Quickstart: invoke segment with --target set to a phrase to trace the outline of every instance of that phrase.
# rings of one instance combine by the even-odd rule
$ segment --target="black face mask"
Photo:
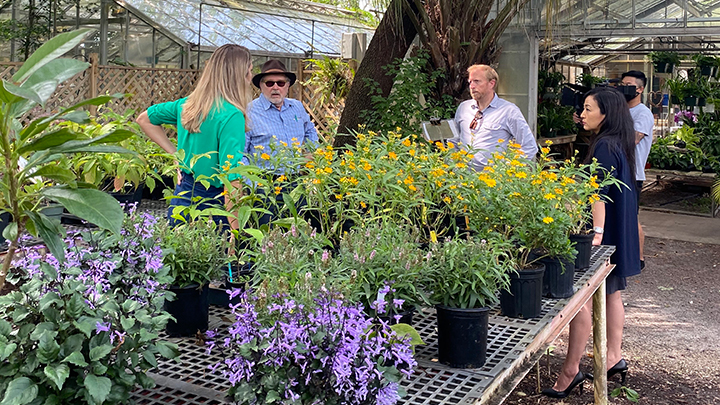
[[[635,98],[639,93],[637,91],[637,86],[632,86],[620,85],[616,87],[623,95],[626,100],[628,102]]]

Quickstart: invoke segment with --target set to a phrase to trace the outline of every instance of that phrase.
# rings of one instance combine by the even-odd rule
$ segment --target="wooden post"
[[[304,66],[305,62],[304,59],[298,59],[296,70],[298,85],[299,86],[295,88],[299,91],[297,98],[299,101],[303,102],[304,96],[304,87],[302,83],[305,79],[304,74]]]
[[[98,96],[98,92],[99,70],[98,68],[99,64],[99,59],[97,53],[90,53],[90,63],[91,63],[89,79],[89,92],[90,90],[89,98],[94,98]],[[90,106],[89,111],[90,115],[96,115],[97,111],[97,106]]]
[[[607,405],[608,401],[607,390],[607,368],[606,364],[607,358],[606,303],[606,282],[605,278],[593,295],[593,343],[594,383],[594,396],[596,405]]]

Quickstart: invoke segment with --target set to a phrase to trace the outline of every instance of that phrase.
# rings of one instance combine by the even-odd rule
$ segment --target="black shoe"
[[[570,384],[564,391],[557,391],[552,388],[548,388],[543,390],[540,394],[553,398],[566,398],[577,385],[580,385],[580,391],[582,394],[583,387],[583,383],[586,377],[583,372],[579,371]]]
[[[620,361],[607,371],[607,376],[608,380],[614,375],[619,373],[621,376],[621,385],[625,385],[626,378],[627,376],[628,366],[625,360],[621,359]]]
[[[628,368],[626,361],[622,358],[619,362],[607,371],[607,378],[608,380],[617,373],[621,374],[621,384],[624,385],[626,380]],[[586,378],[593,382],[594,377],[591,373],[586,373]]]
[[[645,262],[644,260],[640,260],[640,268],[642,271],[645,267]]]

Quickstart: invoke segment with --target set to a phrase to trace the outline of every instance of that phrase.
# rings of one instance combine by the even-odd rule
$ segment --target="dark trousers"
[[[203,201],[197,207],[197,209],[217,208],[224,209],[224,200],[220,196],[224,189],[219,187],[211,186],[207,188],[202,184],[198,182],[196,183],[193,175],[183,172],[181,182],[176,187],[168,209],[168,218],[170,226],[175,227],[183,222],[172,217],[173,209],[178,206],[188,207]],[[213,216],[212,219],[222,229],[229,229],[229,222],[227,216]],[[190,219],[186,215],[181,214],[186,221]]]

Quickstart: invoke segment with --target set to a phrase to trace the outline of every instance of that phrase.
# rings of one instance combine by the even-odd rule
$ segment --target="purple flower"
[[[101,332],[106,332],[110,331],[110,323],[96,322],[96,333],[98,334]]]

